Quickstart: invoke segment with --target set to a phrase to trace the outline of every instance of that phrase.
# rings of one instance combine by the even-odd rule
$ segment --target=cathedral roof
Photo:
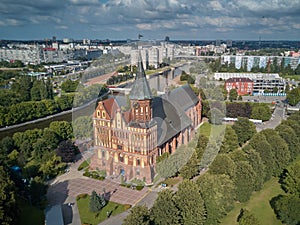
[[[138,65],[137,72],[136,76],[135,81],[133,84],[130,94],[130,99],[135,100],[139,100],[152,99],[152,93],[147,80],[146,77],[146,75],[143,66],[141,54],[139,52]]]

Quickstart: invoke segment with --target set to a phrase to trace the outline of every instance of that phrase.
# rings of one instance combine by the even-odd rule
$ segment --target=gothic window
[[[136,160],[136,165],[139,166],[140,166],[140,159],[138,157]]]

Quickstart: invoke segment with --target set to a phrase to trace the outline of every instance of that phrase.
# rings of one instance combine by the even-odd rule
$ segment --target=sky
[[[0,0],[0,39],[29,40],[42,40],[54,36],[58,39],[71,38],[78,40],[83,39],[105,39],[116,40],[137,39],[138,34],[142,34],[144,40],[163,40],[167,35],[172,40],[214,40],[218,39],[245,40],[289,40],[300,40],[300,0],[294,0],[21,0]]]

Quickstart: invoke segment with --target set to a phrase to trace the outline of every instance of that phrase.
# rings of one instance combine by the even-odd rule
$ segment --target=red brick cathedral
[[[156,157],[166,152],[173,153],[181,144],[185,144],[192,138],[195,133],[195,128],[200,124],[201,118],[201,101],[200,97],[196,96],[189,85],[184,85],[166,93],[162,96],[154,97],[151,92],[143,67],[141,56],[139,56],[138,69],[135,81],[129,95],[130,105],[126,96],[112,96],[105,100],[99,102],[93,116],[93,120],[95,147],[95,153],[91,160],[91,168],[105,170],[108,175],[123,175],[126,180],[134,178],[144,180],[148,184],[152,183],[155,173]]]

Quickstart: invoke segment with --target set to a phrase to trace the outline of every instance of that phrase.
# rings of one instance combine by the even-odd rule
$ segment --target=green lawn
[[[262,225],[282,225],[282,223],[277,219],[275,214],[269,203],[272,198],[280,194],[284,193],[282,189],[281,190],[280,185],[277,181],[277,178],[272,178],[271,180],[265,183],[263,188],[260,192],[253,193],[249,201],[245,203],[237,203],[232,211],[222,220],[221,225],[237,225],[236,219],[239,214],[241,208],[245,208],[255,215],[255,217],[259,220]]]
[[[93,213],[89,211],[89,205],[90,197],[88,194],[86,197],[82,197],[77,200],[78,209],[79,211],[80,217],[82,224],[86,223],[87,224],[96,225],[108,218],[107,217],[107,212],[110,212],[110,216],[113,216],[123,212],[123,211],[127,210],[130,206],[128,205],[124,205],[109,201],[107,205],[98,212],[97,213]]]
[[[200,134],[205,135],[207,137],[211,136],[210,135],[211,128],[211,124],[207,122],[205,122],[200,126],[199,130]]]
[[[26,201],[19,199],[18,200],[18,205],[20,209],[20,216],[18,225],[33,225],[31,224],[38,225],[44,225],[45,223],[45,219],[44,212],[43,210],[33,206],[30,206]]]

